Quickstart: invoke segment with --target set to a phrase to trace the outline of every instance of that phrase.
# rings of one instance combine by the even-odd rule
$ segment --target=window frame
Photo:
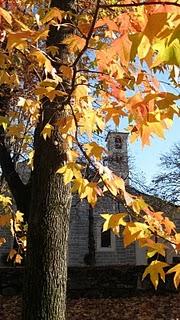
[[[102,224],[97,227],[97,252],[115,252],[116,250],[116,241],[115,236],[110,229],[110,234],[111,246],[109,247],[102,247],[101,244],[101,236],[102,232],[101,232],[103,224],[102,226]]]

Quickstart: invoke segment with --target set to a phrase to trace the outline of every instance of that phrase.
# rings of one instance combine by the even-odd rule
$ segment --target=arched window
[[[121,149],[122,147],[122,141],[120,137],[115,137],[115,149]]]

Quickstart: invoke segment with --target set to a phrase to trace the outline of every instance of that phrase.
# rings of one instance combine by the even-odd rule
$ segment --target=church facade
[[[111,198],[106,196],[98,199],[96,206],[93,209],[84,198],[81,202],[77,195],[73,195],[70,219],[69,248],[69,257],[68,264],[72,267],[90,265],[102,266],[113,265],[143,265],[147,263],[146,259],[145,250],[140,249],[137,244],[133,244],[124,249],[122,234],[118,237],[113,234],[110,230],[102,233],[103,220],[100,214],[107,213],[111,213],[124,212],[124,207]],[[109,132],[106,139],[108,153],[106,158],[104,159],[105,165],[109,167],[114,172],[125,180],[127,188],[129,184],[128,178],[129,174],[128,161],[128,150],[127,146],[128,134],[120,132]],[[145,195],[145,200],[151,204],[158,211],[171,212],[171,211],[175,212],[174,219],[180,230],[180,222],[179,215],[171,204],[167,204],[160,199]],[[4,261],[3,256],[7,255],[13,244],[13,239],[9,229],[0,229],[0,235],[7,239],[6,244],[0,247],[0,265],[3,265]],[[30,172],[21,168],[23,182],[27,182]],[[172,254],[166,258],[170,264],[173,260],[173,256]]]
[[[113,213],[122,211],[118,203],[111,198],[105,196],[98,200],[95,208],[91,208],[86,200],[81,201],[75,196],[72,203],[70,226],[69,245],[69,266],[81,266],[92,263],[98,266],[103,265],[114,265],[125,264],[136,265],[136,249],[135,245],[132,245],[127,248],[124,248],[122,237],[117,237],[109,230],[105,232],[102,232],[103,219],[101,218],[100,214],[107,213]],[[106,139],[108,154],[105,160],[105,165],[112,169],[117,175],[121,175],[128,183],[128,162],[127,143],[128,135],[127,133],[113,132],[109,132]]]

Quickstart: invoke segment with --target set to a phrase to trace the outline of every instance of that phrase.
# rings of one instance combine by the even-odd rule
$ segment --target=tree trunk
[[[35,150],[35,154],[34,173],[32,179],[32,196],[28,230],[28,242],[27,259],[25,277],[25,288],[24,297],[25,301],[24,316],[24,320],[61,320],[65,319],[66,290],[67,268],[67,254],[70,207],[71,203],[70,186],[64,186],[63,177],[56,173],[57,168],[64,163],[64,154],[60,151],[62,146],[59,140],[58,148],[53,143],[53,137],[47,142],[39,135]]]
[[[59,118],[64,114],[63,107],[63,101],[61,99],[52,103],[48,102],[43,103],[43,109],[39,119],[39,123],[35,132],[35,143],[34,170],[32,176],[32,186],[30,214],[28,224],[28,234],[27,257],[25,275],[24,302],[23,320],[64,320],[66,309],[66,291],[67,269],[67,253],[68,241],[69,221],[71,202],[71,198],[70,185],[64,185],[62,174],[56,174],[57,169],[63,165],[66,158],[61,137],[55,124],[57,118]],[[50,30],[47,45],[56,45],[61,49],[58,58],[65,63],[67,54],[63,45],[60,44],[64,37],[65,37],[73,31],[61,27],[59,31],[54,26]],[[74,0],[67,0],[61,1],[57,0],[53,0],[50,6],[55,6],[62,10],[71,11]],[[43,127],[49,121],[54,127],[51,137],[44,140],[41,134]],[[64,83],[66,89],[68,84]],[[55,68],[60,66],[53,65]]]

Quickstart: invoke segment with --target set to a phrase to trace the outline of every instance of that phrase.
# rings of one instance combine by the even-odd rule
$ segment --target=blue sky
[[[160,168],[158,165],[161,154],[163,154],[169,151],[173,144],[178,142],[179,140],[180,142],[180,119],[176,118],[175,117],[174,120],[173,126],[168,130],[167,130],[165,135],[165,139],[160,139],[157,137],[152,138],[151,141],[151,145],[149,146],[145,146],[143,149],[139,140],[137,142],[133,144],[129,144],[129,150],[135,158],[135,165],[138,169],[143,171],[147,180],[147,182],[150,182],[151,178],[157,173],[159,172]]]

